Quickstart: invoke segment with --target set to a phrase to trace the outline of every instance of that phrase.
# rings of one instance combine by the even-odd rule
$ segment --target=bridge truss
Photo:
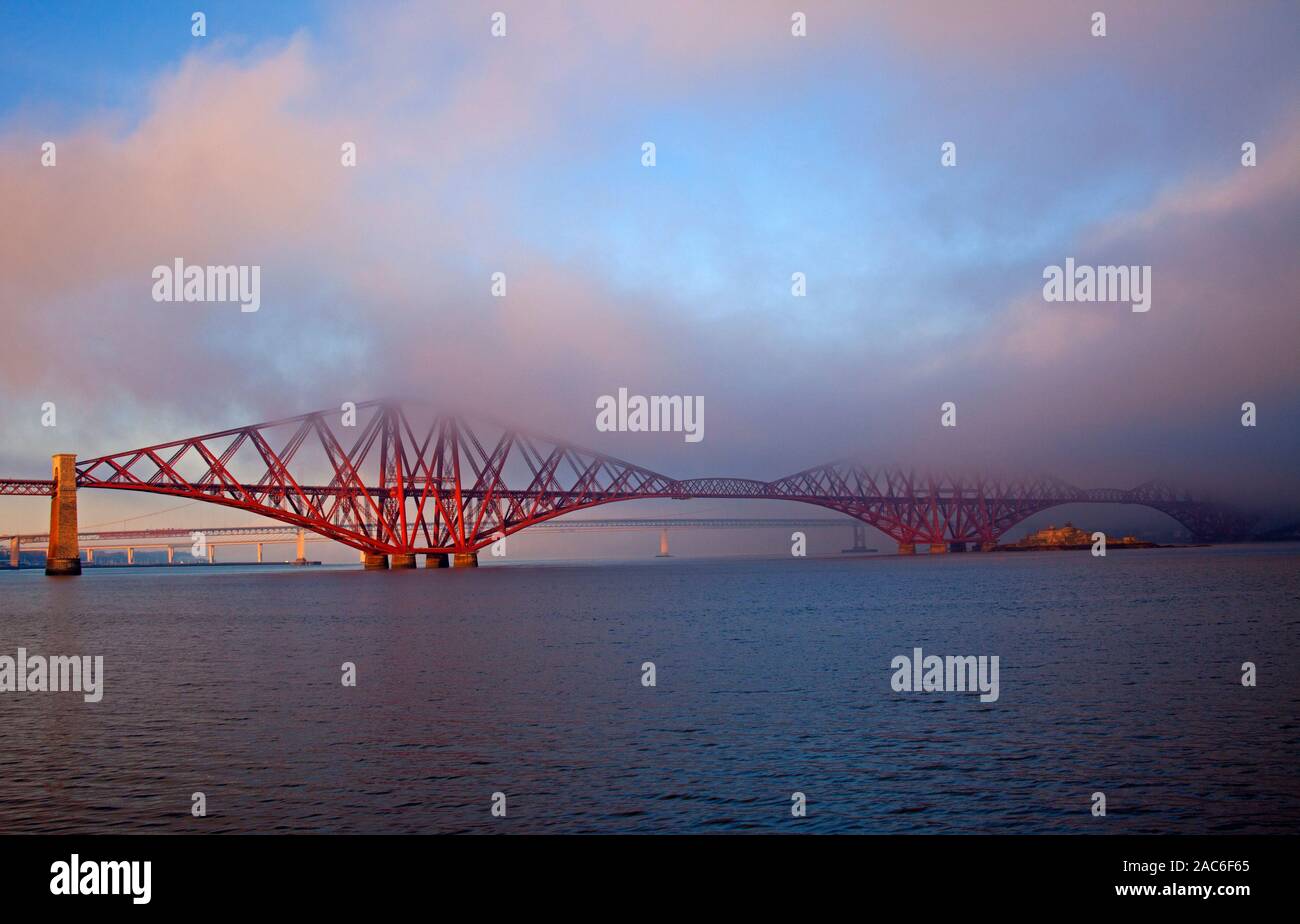
[[[322,411],[77,461],[77,487],[135,491],[193,499],[244,510],[312,531],[365,552],[377,554],[471,553],[515,532],[571,512],[618,501],[660,498],[743,498],[796,501],[832,509],[874,527],[901,544],[992,544],[1017,523],[1052,506],[1075,503],[1139,504],[1160,510],[1186,526],[1198,540],[1219,541],[1246,538],[1253,521],[1240,513],[1153,481],[1132,490],[1080,489],[1052,477],[1008,479],[925,474],[896,467],[873,467],[851,460],[822,465],[769,482],[738,478],[676,479],[619,459],[496,423],[437,413],[420,405],[372,401],[355,407],[355,424],[338,411]],[[0,494],[51,494],[52,481],[0,480]]]

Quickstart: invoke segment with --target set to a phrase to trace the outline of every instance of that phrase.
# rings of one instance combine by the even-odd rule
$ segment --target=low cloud
[[[0,275],[3,298],[4,468],[42,473],[50,435],[37,431],[39,402],[56,399],[76,426],[58,435],[84,454],[111,450],[390,393],[482,403],[522,422],[681,476],[729,473],[771,478],[860,448],[884,463],[935,460],[957,466],[1049,467],[1079,481],[1123,487],[1156,473],[1206,478],[1229,469],[1264,484],[1288,479],[1295,437],[1271,435],[1243,444],[1237,406],[1258,400],[1263,431],[1297,412],[1295,234],[1300,213],[1295,114],[1260,129],[1261,166],[1245,169],[1226,156],[1221,167],[1169,178],[1158,191],[1087,227],[1057,259],[1152,264],[1156,283],[1152,312],[1136,316],[1120,306],[1044,304],[1033,264],[1000,266],[981,282],[979,324],[945,332],[941,307],[900,298],[898,338],[837,324],[835,337],[820,337],[815,316],[792,338],[789,324],[736,302],[702,306],[668,284],[630,292],[594,259],[560,260],[543,246],[548,229],[520,226],[529,190],[519,177],[538,156],[582,152],[629,110],[690,106],[702,86],[721,84],[742,93],[746,74],[791,67],[810,80],[816,62],[791,60],[788,8],[775,4],[679,4],[640,8],[603,4],[528,5],[511,16],[509,37],[494,45],[485,7],[404,5],[347,15],[334,32],[231,55],[217,47],[156,78],[146,115],[129,125],[107,113],[58,138],[58,167],[39,166],[40,127],[0,122]],[[947,74],[955,60],[1001,81],[1016,54],[1049,69],[1054,53],[1069,58],[1080,39],[1041,3],[1011,4],[980,13],[963,3],[937,16],[917,5],[809,4],[810,29],[819,46],[846,55],[857,40],[886,42]],[[709,438],[697,447],[594,431],[594,398],[623,386],[642,393],[706,395]],[[262,311],[246,316],[223,304],[155,304],[149,297],[152,266],[181,256],[189,263],[262,265]],[[1222,10],[1186,5],[1170,29],[1182,40],[1217,23]],[[1148,29],[1157,10],[1112,17],[1114,30]],[[960,411],[957,431],[939,429],[939,404],[952,399]],[[359,167],[339,166],[340,143],[358,141]],[[507,271],[509,296],[492,298],[488,276]],[[587,217],[578,210],[552,216],[557,227]],[[1018,203],[1023,223],[1033,224],[1032,203]],[[787,118],[828,118],[794,110]]]

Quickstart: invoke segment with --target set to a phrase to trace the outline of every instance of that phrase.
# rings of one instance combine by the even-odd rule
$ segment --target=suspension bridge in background
[[[124,552],[127,564],[135,564],[136,551],[166,551],[168,565],[176,562],[176,552],[189,550],[191,557],[204,558],[210,564],[216,564],[220,547],[256,547],[256,563],[265,563],[264,546],[294,543],[297,549],[294,564],[307,565],[306,544],[334,541],[301,528],[271,523],[266,525],[210,527],[162,527],[128,530],[83,530],[78,533],[78,543],[87,563],[96,564],[96,553],[111,552]],[[845,553],[862,553],[878,551],[866,546],[866,535],[862,524],[847,519],[745,518],[633,518],[605,519],[586,518],[552,521],[538,524],[533,528],[547,532],[659,532],[658,556],[669,556],[668,531],[760,529],[803,530],[839,529],[852,525],[852,546],[841,551]],[[9,567],[20,568],[22,546],[48,547],[50,534],[0,535],[0,546],[9,546]]]
[[[832,510],[879,530],[897,543],[898,553],[992,550],[1005,532],[1034,514],[1058,505],[1086,503],[1142,505],[1168,514],[1202,543],[1248,539],[1256,517],[1154,480],[1132,489],[1080,489],[1052,476],[1011,477],[927,473],[850,459],[824,464],[770,481],[731,477],[677,479],[616,458],[490,420],[440,413],[422,404],[378,401],[356,405],[349,416],[330,409],[77,461],[75,453],[55,454],[51,479],[0,479],[0,494],[51,497],[46,574],[77,574],[81,568],[76,502],[78,489],[120,490],[192,499],[256,514],[355,548],[368,569],[416,568],[416,555],[425,555],[427,567],[476,566],[478,550],[512,534],[580,510],[630,500],[711,498],[796,501]]]

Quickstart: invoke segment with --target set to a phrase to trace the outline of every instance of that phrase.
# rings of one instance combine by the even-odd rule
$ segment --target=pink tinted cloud
[[[1269,234],[1278,214],[1295,216],[1297,139],[1285,132],[1267,145],[1261,167],[1188,183],[1149,206],[1107,223],[1066,257],[1109,263],[1154,246],[1156,303],[1150,316],[1124,315],[1117,307],[1044,305],[1030,279],[1023,297],[998,306],[987,335],[913,355],[870,340],[796,345],[759,319],[702,320],[667,294],[617,292],[595,267],[556,266],[518,239],[509,201],[488,195],[459,210],[442,211],[443,198],[469,182],[478,190],[497,166],[528,162],[532,146],[550,143],[578,104],[599,116],[649,96],[690,93],[695,82],[789,58],[789,4],[695,4],[531,4],[511,14],[511,31],[542,30],[547,42],[465,43],[472,29],[486,35],[491,4],[431,11],[418,4],[363,16],[340,54],[300,39],[246,62],[199,55],[159,81],[148,116],[130,129],[94,121],[61,141],[58,169],[38,167],[39,135],[23,128],[0,136],[0,210],[7,217],[0,258],[9,341],[0,373],[9,388],[37,395],[73,368],[86,384],[133,393],[148,407],[184,406],[154,438],[173,437],[188,417],[195,432],[248,421],[233,400],[269,416],[390,391],[479,399],[509,414],[587,442],[593,397],[624,385],[707,395],[713,442],[689,462],[711,472],[734,471],[735,459],[770,459],[770,476],[861,445],[895,459],[998,455],[1031,465],[1088,439],[1103,445],[1120,428],[1194,417],[1238,391],[1295,392],[1286,350],[1295,340],[1295,276],[1287,239]],[[936,55],[1039,56],[1078,41],[1037,3],[945,7],[941,17],[914,4],[808,4],[811,35],[851,39],[851,26],[893,34],[924,61]],[[149,303],[150,268],[177,255],[193,262],[263,262],[271,279],[300,275],[251,320],[237,353],[214,346],[241,318]],[[457,266],[469,234],[512,252],[509,299],[488,296],[486,272]],[[368,172],[347,173],[338,166],[339,140],[357,137]],[[958,400],[964,424],[955,435],[935,432],[939,401]],[[655,448],[668,471],[694,474],[667,445]],[[1192,28],[1198,5],[1177,28]]]
[[[159,359],[159,333],[145,334],[159,319],[150,295],[153,267],[180,257],[191,263],[258,263],[257,255],[291,240],[309,239],[340,214],[340,188],[326,177],[338,167],[338,135],[328,125],[295,118],[287,103],[308,90],[312,78],[301,45],[296,43],[246,66],[204,57],[190,57],[176,73],[159,81],[147,118],[132,128],[95,120],[74,133],[57,137],[57,167],[42,167],[39,160],[41,136],[30,128],[0,135],[0,213],[4,213],[6,232],[0,239],[0,277],[5,278],[4,322],[22,351],[7,350],[4,374],[10,381],[34,385],[75,368],[120,382],[138,380],[145,359]],[[164,356],[181,354],[200,371],[206,364],[194,317],[176,318]],[[99,346],[114,335],[126,338],[106,369]],[[48,362],[50,356],[61,356],[66,367],[58,370]]]

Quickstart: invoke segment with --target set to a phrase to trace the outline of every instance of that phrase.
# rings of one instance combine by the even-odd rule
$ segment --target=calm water
[[[0,693],[0,831],[215,831],[452,832],[461,831],[1300,832],[1300,547],[1280,546],[1114,552],[1102,561],[1083,553],[855,559],[684,561],[379,573],[337,569],[108,570],[51,581],[38,572],[0,573],[0,653],[103,654],[106,674],[104,701],[91,705],[75,694]],[[900,694],[890,690],[890,659],[919,645],[931,654],[999,654],[1001,699],[986,705],[970,694]],[[790,793],[807,793],[808,818],[790,818]],[[1090,816],[1090,793],[1107,793],[1109,817]],[[207,793],[208,818],[189,815],[193,791]],[[492,792],[507,793],[508,817],[490,817]],[[1240,685],[1240,664],[1258,664],[1258,687]],[[359,667],[356,689],[339,683],[344,660]],[[656,663],[658,687],[641,687],[640,666]]]

